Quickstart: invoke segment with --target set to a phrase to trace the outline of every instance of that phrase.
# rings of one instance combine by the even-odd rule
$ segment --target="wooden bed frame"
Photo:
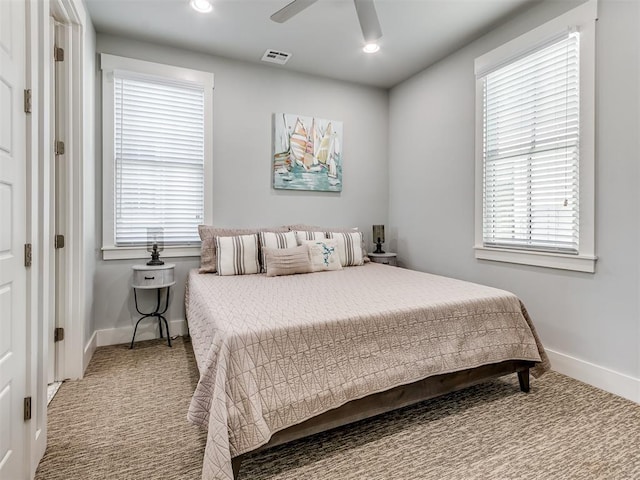
[[[397,387],[359,399],[351,401],[339,407],[275,433],[267,444],[263,445],[250,453],[256,452],[368,418],[481,383],[491,379],[514,373],[518,375],[520,389],[524,392],[529,392],[529,369],[535,365],[532,361],[512,360],[446,374],[433,376],[410,384]],[[238,480],[241,463],[246,454],[232,458],[232,463],[234,478]]]

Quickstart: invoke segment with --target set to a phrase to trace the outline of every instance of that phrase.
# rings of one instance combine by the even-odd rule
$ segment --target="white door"
[[[25,426],[23,418],[23,400],[25,395],[26,367],[26,277],[24,262],[24,247],[26,235],[26,154],[25,117],[23,99],[25,80],[25,43],[26,39],[25,2],[21,0],[0,0],[0,479],[19,479],[25,477]]]

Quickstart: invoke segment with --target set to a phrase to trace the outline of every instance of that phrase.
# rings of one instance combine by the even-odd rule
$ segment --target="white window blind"
[[[162,228],[165,245],[187,245],[199,243],[198,225],[204,222],[204,91],[202,86],[181,83],[172,79],[150,78],[126,72],[114,71],[115,115],[114,141],[115,165],[115,185],[114,240],[116,246],[146,245],[148,229]]]
[[[487,246],[569,253],[578,253],[579,249],[579,81],[579,33],[569,33],[561,38],[486,74],[481,79],[483,83],[483,245]]]

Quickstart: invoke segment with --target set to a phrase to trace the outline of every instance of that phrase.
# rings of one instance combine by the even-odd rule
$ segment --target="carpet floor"
[[[554,372],[532,381],[530,394],[520,393],[515,375],[506,377],[338,429],[252,455],[243,462],[240,474],[242,480],[410,480],[525,479],[640,479],[640,406]],[[161,341],[138,342],[133,350],[124,345],[97,348],[83,380],[64,383],[48,408],[48,448],[35,476],[39,480],[143,479],[148,480],[199,479],[206,435],[186,421],[186,414],[198,374],[189,339],[177,338],[172,349]]]

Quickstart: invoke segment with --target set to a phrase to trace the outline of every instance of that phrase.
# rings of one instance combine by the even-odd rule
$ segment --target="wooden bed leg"
[[[517,372],[518,376],[519,383],[521,391],[527,393],[530,391],[529,378],[529,369],[527,368],[525,369]]]
[[[242,460],[242,456],[240,456],[232,458],[232,466],[233,476],[234,480],[238,480],[239,478],[239,472]]]

